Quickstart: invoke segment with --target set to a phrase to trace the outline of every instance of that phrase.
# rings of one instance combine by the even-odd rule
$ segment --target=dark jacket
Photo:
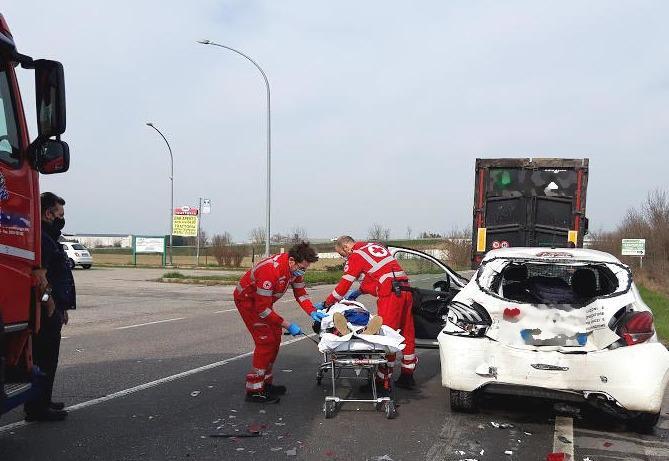
[[[48,223],[42,222],[42,237],[41,241],[42,259],[42,267],[46,269],[46,277],[52,289],[52,295],[57,309],[61,311],[76,309],[76,295],[75,284],[72,272],[67,263],[68,258],[62,246],[58,241],[61,232],[53,230]]]

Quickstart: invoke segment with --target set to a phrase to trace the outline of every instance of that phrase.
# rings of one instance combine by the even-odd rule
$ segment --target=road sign
[[[645,239],[622,239],[622,247],[621,254],[624,256],[645,256]]]
[[[165,250],[165,237],[143,237],[135,236],[135,252],[140,253],[163,253]]]
[[[203,199],[202,204],[202,214],[210,214],[211,212],[211,200],[209,199]]]

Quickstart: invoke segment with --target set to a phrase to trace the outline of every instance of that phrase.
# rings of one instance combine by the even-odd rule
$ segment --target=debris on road
[[[386,455],[371,458],[371,460],[369,461],[393,461],[393,460],[388,454],[384,454]]]
[[[573,442],[564,436],[560,435],[559,437],[558,435],[558,440],[563,443],[567,444],[571,444]]]
[[[297,451],[296,447],[291,448],[293,449],[286,450],[286,452],[285,452],[287,456],[295,456],[297,455]]]
[[[197,397],[200,393],[199,389],[194,391],[193,390],[190,394],[191,397]]]
[[[513,453],[513,451],[509,450],[507,450],[503,453],[506,455],[512,455]]]
[[[499,423],[491,421],[490,424],[495,428],[507,429],[511,429],[515,427],[513,424],[507,423]]]

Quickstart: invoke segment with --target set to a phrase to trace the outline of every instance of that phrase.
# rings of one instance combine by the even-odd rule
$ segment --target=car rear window
[[[532,304],[557,304],[586,305],[596,298],[612,296],[626,292],[631,284],[631,277],[628,269],[621,264],[603,263],[588,261],[568,261],[564,262],[550,261],[515,260],[504,258],[488,261],[481,269],[477,278],[480,288],[492,295],[517,302]]]
[[[75,250],[86,250],[86,249],[83,245],[79,244],[73,244],[72,247]]]

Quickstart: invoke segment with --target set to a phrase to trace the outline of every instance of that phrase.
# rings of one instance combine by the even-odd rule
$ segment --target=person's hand
[[[314,310],[310,315],[310,316],[314,321],[319,322],[328,315],[323,312],[321,312],[317,310]]]
[[[354,301],[362,294],[360,290],[359,289],[355,289],[350,291],[346,294],[345,299],[347,300]]]
[[[321,302],[314,304],[314,306],[318,311],[323,310],[327,308],[326,304],[325,306],[325,301],[321,301]]]
[[[289,333],[293,336],[298,336],[296,335],[302,334],[302,331],[298,325],[294,323],[290,323],[287,329]]]
[[[66,310],[64,311],[63,312],[63,324],[67,325],[69,321],[69,315],[67,310]]]
[[[45,307],[47,312],[47,316],[50,318],[53,314],[54,313],[56,308],[55,303],[51,297],[46,301],[47,302],[42,303],[44,308]]]

